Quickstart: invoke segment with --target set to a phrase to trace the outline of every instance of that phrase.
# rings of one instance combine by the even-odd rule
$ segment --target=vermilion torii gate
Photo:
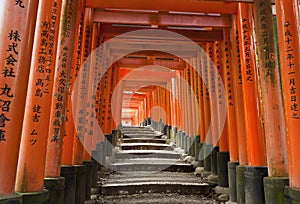
[[[0,204],[13,202],[20,203],[84,203],[90,196],[90,189],[95,183],[95,173],[99,167],[95,159],[107,156],[99,147],[105,145],[112,136],[117,137],[117,132],[122,122],[129,121],[134,125],[149,125],[163,133],[197,161],[198,167],[202,167],[219,186],[230,190],[230,201],[240,203],[300,203],[300,155],[298,134],[300,123],[298,102],[299,98],[300,36],[299,0],[243,0],[239,1],[153,0],[116,0],[2,0],[0,7],[0,144]],[[110,43],[106,53],[96,49],[121,34],[143,29],[152,30],[167,30],[186,37],[201,47],[205,55],[186,46],[184,41],[169,38],[132,36]],[[226,120],[223,128],[221,104],[226,108]],[[135,51],[141,46],[150,45],[158,49]],[[103,76],[98,83],[92,81],[100,76],[93,76],[95,69]],[[80,92],[72,95],[77,79],[80,85]],[[130,54],[115,60],[125,50],[133,50]],[[129,75],[142,67],[136,78]],[[173,48],[180,57],[167,52]],[[102,135],[95,135],[98,127],[102,129]],[[90,97],[95,99],[94,103],[87,102]],[[89,64],[85,61],[93,53]],[[92,117],[97,118],[97,124],[93,123]],[[168,70],[154,69],[163,66]],[[112,64],[107,71],[103,68]],[[211,129],[212,135],[206,135]],[[214,99],[219,106],[214,106]],[[225,92],[222,96],[222,86]],[[218,75],[213,72],[216,68]]]

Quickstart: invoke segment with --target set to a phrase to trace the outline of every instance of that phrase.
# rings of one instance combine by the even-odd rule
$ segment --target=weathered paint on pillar
[[[30,72],[24,118],[20,150],[15,190],[18,192],[37,192],[43,190],[46,157],[47,143],[51,108],[50,110],[51,104],[55,69],[56,57],[56,53],[58,41],[59,21],[62,2],[53,0],[55,1],[43,1],[39,3],[38,11],[34,44]]]
[[[270,177],[277,176],[288,176],[287,154],[286,137],[284,118],[283,104],[281,90],[280,78],[275,40],[273,22],[273,17],[272,13],[271,0],[257,0],[255,3],[255,26],[257,31],[256,33],[258,44],[258,48],[259,70],[261,79],[260,81],[262,94],[264,113],[264,120],[266,121],[264,126],[266,142],[267,161],[268,167],[268,172]]]
[[[288,161],[289,177],[290,187],[300,189],[300,162],[299,157],[300,153],[299,142],[299,132],[300,124],[298,104],[300,97],[300,85],[299,81],[300,77],[300,39],[300,31],[299,24],[300,26],[299,1],[297,0],[277,0],[276,5],[278,32],[279,49],[280,53],[281,71],[282,87],[284,106],[285,118],[287,133]]]
[[[241,62],[241,58],[239,38],[239,33],[237,29],[237,22],[237,17],[236,15],[232,15],[232,32],[231,36],[232,48],[232,64],[233,80],[234,102],[235,106],[236,126],[237,130],[238,148],[238,152],[239,164],[242,165],[246,165],[247,163],[247,154],[246,135],[245,126],[244,107],[243,109],[244,104],[243,95],[242,82],[243,84],[242,77]]]
[[[47,177],[58,177],[60,176],[63,140],[65,134],[66,114],[67,110],[70,81],[71,73],[73,68],[72,63],[74,46],[74,42],[76,23],[78,0],[70,0],[66,1],[63,1],[63,7],[61,17],[61,21],[66,23],[61,23],[59,37],[59,43],[57,51],[57,55],[54,86],[53,89],[50,121],[48,137],[47,156],[45,175]]]
[[[232,54],[231,56],[232,48],[230,36],[230,30],[228,29],[224,29],[223,34],[222,48],[223,58],[223,70],[225,74],[224,81],[225,88],[226,94],[227,122],[228,132],[228,140],[230,156],[230,161],[238,161],[238,153],[237,128],[236,121],[235,108],[236,108],[234,91],[233,80],[232,56]]]
[[[8,194],[12,194],[14,191],[17,167],[20,142],[25,107],[28,79],[30,67],[33,41],[38,4],[37,0],[33,1],[25,0],[18,3],[10,0],[1,1],[1,7],[2,7],[0,27],[1,32],[0,37],[0,62],[1,66],[0,83],[0,153],[0,195]]]
[[[249,8],[247,4],[240,3],[238,12],[239,28],[239,38],[241,50],[242,74],[243,86],[244,108],[245,117],[246,133],[247,142],[248,160],[248,164],[251,166],[265,166],[266,164],[265,148],[263,131],[262,126],[262,122],[260,117],[260,113],[259,106],[260,108],[259,100],[257,76],[255,64],[255,55],[252,34],[252,28],[250,22],[248,10]]]

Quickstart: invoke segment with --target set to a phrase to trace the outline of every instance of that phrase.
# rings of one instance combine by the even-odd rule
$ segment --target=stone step
[[[122,150],[124,151],[116,152],[114,154],[116,158],[117,159],[142,158],[164,158],[175,159],[179,159],[181,155],[178,153],[173,151],[161,150]]]
[[[151,138],[124,138],[119,141],[122,143],[154,143],[165,144],[166,142],[167,141],[163,139]]]
[[[104,183],[101,187],[102,195],[118,195],[131,194],[154,193],[176,193],[193,195],[198,194],[203,195],[207,195],[212,187],[209,184],[205,183],[193,183],[178,181],[166,181],[162,180],[160,181],[150,181],[140,182],[118,183]]]
[[[163,204],[196,204],[207,204],[220,203],[213,199],[207,197],[207,195],[187,195],[175,193],[144,193],[142,194],[124,195],[102,196],[99,197],[97,203],[100,204],[114,203],[121,204],[143,204],[156,203]]]
[[[149,131],[125,131],[120,133],[124,134],[122,135],[126,134],[124,135],[141,135],[139,134],[146,135],[159,135],[161,134]]]
[[[110,169],[117,172],[138,171],[160,171],[179,172],[193,172],[194,170],[193,166],[190,164],[186,163],[181,160],[171,159],[166,159],[146,158],[139,158],[135,159],[129,159],[117,160],[117,162],[113,163],[110,164]]]
[[[122,143],[120,146],[122,150],[169,150],[171,151],[175,149],[170,145],[166,144],[148,143]]]
[[[140,138],[153,139],[151,138],[156,139],[161,139],[162,135],[145,134],[125,134],[124,133],[123,138]]]
[[[126,172],[122,174],[116,173],[117,174],[113,174],[107,179],[101,182],[106,184],[111,183],[121,183],[136,182],[157,181],[162,181],[160,180],[169,181],[176,181],[194,183],[203,183],[204,181],[201,177],[195,176],[194,173],[188,173],[180,172],[182,173],[174,172],[171,174],[168,172],[161,172],[141,171],[138,171],[134,172]]]

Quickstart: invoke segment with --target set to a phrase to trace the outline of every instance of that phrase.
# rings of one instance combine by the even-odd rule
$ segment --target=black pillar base
[[[204,160],[204,170],[210,172],[211,170],[211,157],[210,155],[212,151],[213,147],[212,145],[208,144],[203,144],[204,146],[204,151],[205,155],[207,155],[206,159],[205,157]]]
[[[237,196],[237,203],[240,204],[244,204],[245,202],[245,167],[247,166],[241,165],[240,165],[236,167],[236,180]]]
[[[93,187],[97,186],[98,176],[97,177],[98,173],[98,166],[99,164],[97,160],[98,155],[98,151],[97,150],[93,150],[92,153],[92,159],[94,163],[93,174],[93,181],[92,185]]]
[[[264,177],[268,176],[268,174],[267,167],[258,167],[246,166],[245,171],[245,202],[251,204],[263,204],[265,203],[264,190],[264,186],[263,181]]]
[[[187,153],[188,155],[193,157],[193,150],[194,152],[193,147],[193,136],[188,136],[187,139],[187,143],[186,147],[187,149]]]
[[[199,167],[204,167],[204,161],[203,157],[204,151],[204,144],[203,143],[199,143],[199,150],[197,154],[198,156],[197,155],[199,163]]]
[[[64,199],[64,203],[67,204],[65,203],[71,204],[75,204],[76,185],[76,170],[75,166],[67,166],[63,165],[62,167],[61,165],[61,176],[65,178],[65,182]]]
[[[230,159],[229,154],[229,152],[219,152],[218,151],[217,156],[218,180],[218,185],[221,187],[229,187],[228,178],[228,170],[227,163],[228,163]]]
[[[289,178],[287,177],[265,177],[264,180],[264,185],[265,199],[265,203],[272,203],[281,204],[285,203],[284,200],[284,192],[285,186],[288,186],[289,184]]]
[[[0,204],[21,204],[22,202],[22,195],[18,194],[11,194],[9,195],[0,195]]]
[[[91,194],[91,189],[93,185],[94,173],[94,161],[89,160],[87,161],[83,161],[83,165],[87,166],[86,167],[86,188],[85,195],[86,193],[85,200],[90,200]]]
[[[196,161],[199,161],[199,157],[200,147],[200,136],[199,135],[195,137],[194,142],[194,152],[195,150],[194,155]]]
[[[175,142],[177,147],[177,141],[178,131],[177,127],[172,127],[171,129],[170,138],[171,136],[171,141]]]
[[[211,171],[212,175],[218,175],[218,159],[217,155],[219,152],[219,148],[220,147],[216,146],[214,147],[213,147],[212,151],[210,157],[211,155]]]
[[[118,136],[118,131],[119,130],[116,129],[112,130],[112,144],[114,147],[117,146]]]
[[[105,155],[104,142],[101,142],[96,145],[96,149],[98,153],[96,159],[94,156],[94,160],[95,158],[100,164],[101,165],[105,165],[106,156]]]
[[[105,152],[105,156],[112,156],[113,144],[113,139],[112,134],[105,134],[105,139],[104,146]]]
[[[176,140],[176,147],[182,147],[181,144],[182,131],[180,131],[177,133]]]
[[[284,193],[285,197],[285,204],[299,204],[300,202],[300,190],[298,189],[291,188],[287,186],[285,189]]]
[[[167,126],[167,134],[166,134],[169,140],[170,138],[171,140],[171,131],[172,127],[171,126]]]
[[[228,162],[228,174],[229,190],[229,195],[230,201],[235,202],[237,202],[237,194],[236,177],[236,167],[240,164],[237,162]]]
[[[65,178],[63,177],[59,177],[57,178],[44,178],[44,184],[45,188],[49,191],[49,204],[64,204],[64,196],[65,182]]]
[[[184,149],[184,153],[186,153],[186,137],[187,137],[185,132],[182,132],[182,136],[181,139],[182,147],[181,145],[182,149]]]
[[[20,193],[22,196],[22,204],[48,204],[49,197],[49,193],[48,190],[45,189],[39,192],[24,193]]]
[[[75,200],[75,204],[84,204],[85,200],[86,184],[86,166],[84,165],[75,165],[76,171],[76,189]]]

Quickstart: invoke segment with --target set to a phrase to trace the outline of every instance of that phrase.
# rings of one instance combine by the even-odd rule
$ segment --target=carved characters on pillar
[[[299,119],[298,110],[299,112],[298,106],[297,95],[296,80],[295,76],[295,72],[298,68],[299,67],[295,67],[294,60],[295,60],[294,51],[291,45],[292,45],[293,41],[291,37],[293,34],[291,30],[290,29],[291,24],[287,21],[284,26],[284,35],[285,39],[284,43],[286,44],[287,50],[285,50],[285,54],[286,56],[287,62],[286,66],[289,68],[288,72],[289,78],[289,94],[290,106],[290,117],[297,120]]]
[[[15,75],[15,66],[17,65],[18,61],[18,43],[21,42],[21,37],[18,31],[19,30],[11,30],[8,34],[8,38],[9,42],[8,47],[6,51],[7,52],[7,56],[5,60],[5,66],[2,71],[2,74],[4,78],[9,78],[14,81]],[[10,84],[4,84],[4,86],[0,88],[0,142],[2,142],[6,141],[6,134],[5,127],[8,122],[10,122],[10,118],[6,115],[10,112],[10,108],[12,103],[11,99],[14,98],[14,94],[11,89],[9,85]]]
[[[248,26],[248,22],[249,22],[247,18],[243,18],[242,21],[242,31],[244,35],[243,34],[244,41],[245,53],[246,75],[246,80],[249,81],[253,81],[254,73],[253,67],[251,67],[251,52],[250,33],[250,29]]]

